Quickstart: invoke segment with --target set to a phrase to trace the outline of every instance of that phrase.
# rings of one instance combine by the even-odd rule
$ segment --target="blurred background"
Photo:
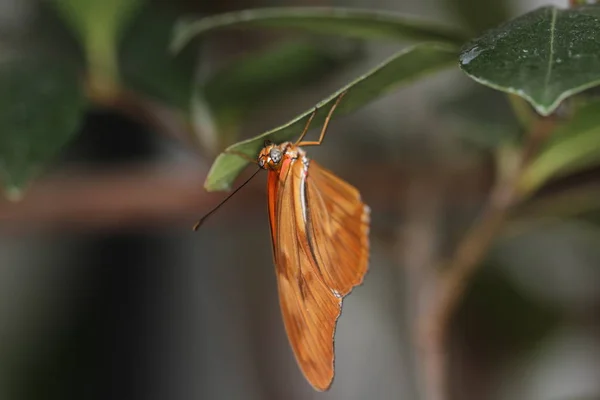
[[[324,146],[310,149],[309,156],[359,188],[372,213],[370,270],[364,282],[345,301],[336,336],[336,376],[330,392],[317,394],[303,378],[290,349],[280,316],[268,224],[264,173],[215,214],[197,233],[190,230],[196,220],[226,194],[205,192],[202,185],[215,155],[226,145],[283,124],[402,48],[397,43],[361,42],[271,30],[221,31],[196,42],[175,58],[166,53],[174,21],[182,15],[206,15],[263,6],[308,6],[325,5],[384,9],[416,15],[479,32],[546,3],[565,6],[566,1],[384,0],[234,0],[217,2],[148,0],[133,14],[118,43],[122,84],[140,97],[115,103],[100,100],[88,109],[77,136],[50,169],[34,183],[19,203],[0,200],[0,399],[346,399],[418,399],[418,361],[413,339],[417,282],[423,266],[449,251],[479,212],[494,178],[488,138],[518,131],[504,96],[475,84],[455,68],[396,91],[332,123]],[[594,208],[571,219],[547,219],[511,224],[499,239],[476,276],[451,327],[451,376],[453,399],[538,400],[600,399],[600,214]],[[77,60],[85,59],[71,31],[48,1],[0,0],[0,54],[37,43]],[[597,182],[597,172],[563,180],[556,190]],[[231,84],[231,75],[256,83],[255,92]],[[193,138],[181,113],[191,109]],[[198,81],[207,82],[203,98],[192,90]]]

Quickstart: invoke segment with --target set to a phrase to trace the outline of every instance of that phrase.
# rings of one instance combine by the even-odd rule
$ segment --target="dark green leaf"
[[[528,100],[539,113],[545,116],[551,114],[564,99],[600,83],[600,7],[588,6],[564,10],[553,7],[544,7],[524,15],[489,32],[467,45],[463,50],[460,57],[461,68],[473,79],[483,84],[502,91],[516,94]]]
[[[177,15],[169,9],[153,7],[146,7],[132,23],[129,29],[125,31],[120,53],[121,69],[125,84],[136,90],[165,102],[182,110],[188,110],[192,91],[192,86],[195,63],[195,51],[187,51],[174,57],[168,52],[169,36]]]
[[[527,191],[533,191],[551,178],[587,168],[600,163],[600,100],[595,100],[579,108],[571,119],[553,132],[551,139],[537,157],[526,170],[521,181],[522,188]]]
[[[59,57],[72,63],[77,63],[82,70],[85,66],[85,60],[82,47],[70,28],[65,23],[59,10],[50,2],[45,1],[40,3],[39,7],[36,11],[35,18],[31,23],[22,27],[28,31],[26,43],[18,43],[18,54],[47,54],[59,59]]]
[[[355,59],[360,52],[355,44],[320,42],[304,40],[291,42],[287,41],[260,53],[254,53],[235,62],[229,66],[221,69],[200,85],[199,89],[215,114],[219,125],[236,125],[239,120],[279,95],[314,82],[332,71],[339,71],[341,66]]]
[[[387,93],[399,85],[411,82],[422,76],[451,65],[456,62],[457,50],[454,46],[430,43],[424,43],[410,48],[395,55],[372,70],[317,104],[317,113],[313,121],[313,126],[321,125],[331,106],[342,92],[348,91],[334,114],[333,118],[346,114]],[[239,156],[226,153],[233,150],[254,158],[263,145],[265,138],[278,143],[297,137],[301,132],[307,120],[314,109],[310,109],[283,125],[251,139],[232,145],[217,157],[210,171],[204,186],[209,191],[228,190],[235,179],[249,162]]]
[[[295,28],[317,33],[338,35],[363,39],[410,40],[447,42],[455,44],[462,44],[468,39],[468,35],[460,30],[410,16],[384,11],[341,8],[319,7],[286,7],[284,8],[267,8],[237,11],[199,19],[190,19],[182,20],[175,28],[171,48],[175,51],[179,51],[195,37],[208,31],[226,28],[240,28],[250,26],[284,28]]]
[[[77,70],[66,65],[36,58],[7,61],[0,64],[0,150],[0,178],[9,197],[18,198],[25,185],[41,171],[59,152],[75,134],[84,114],[85,101],[78,79]]]

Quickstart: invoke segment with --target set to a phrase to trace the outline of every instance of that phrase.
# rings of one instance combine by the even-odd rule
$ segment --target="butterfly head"
[[[289,143],[284,143],[280,145],[276,145],[269,141],[265,141],[265,145],[258,155],[258,163],[261,168],[271,170],[279,170],[283,161]]]

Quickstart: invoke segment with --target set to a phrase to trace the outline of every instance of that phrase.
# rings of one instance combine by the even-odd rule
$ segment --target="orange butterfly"
[[[325,121],[318,141],[302,141],[316,112],[311,115],[300,137],[295,143],[287,142],[276,145],[267,141],[258,156],[258,166],[268,171],[267,193],[272,242],[276,269],[280,302],[285,328],[296,359],[304,375],[316,390],[323,391],[330,387],[334,374],[334,336],[337,320],[341,312],[343,298],[356,286],[361,284],[368,268],[370,209],[361,200],[358,190],[307,158],[302,146],[321,145],[333,112],[343,96],[344,92],[332,107]]]

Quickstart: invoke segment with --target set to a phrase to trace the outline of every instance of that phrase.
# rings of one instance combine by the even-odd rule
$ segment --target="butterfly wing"
[[[301,195],[302,163],[294,160],[286,161],[279,174],[270,171],[268,193],[275,197],[269,197],[269,206],[273,241],[280,302],[285,327],[290,343],[302,372],[315,389],[323,391],[330,387],[334,373],[334,350],[333,343],[336,322],[340,314],[342,300],[329,289],[315,271],[310,253],[306,251],[307,247],[302,227],[297,225],[303,214],[297,196]]]
[[[323,391],[330,387],[334,374],[334,335],[337,320],[341,312],[342,299],[353,287],[361,282],[367,269],[368,257],[368,239],[369,209],[361,202],[358,191],[312,161],[308,164],[299,160],[285,160],[279,173],[270,170],[268,187],[269,201],[269,210],[281,309],[287,334],[299,365],[305,376],[315,389]]]
[[[315,260],[315,264],[326,285],[343,297],[349,293],[355,286],[361,284],[368,268],[369,254],[369,239],[370,209],[362,202],[358,190],[311,160],[309,166],[306,184],[306,204],[308,204],[306,229],[311,251]]]

